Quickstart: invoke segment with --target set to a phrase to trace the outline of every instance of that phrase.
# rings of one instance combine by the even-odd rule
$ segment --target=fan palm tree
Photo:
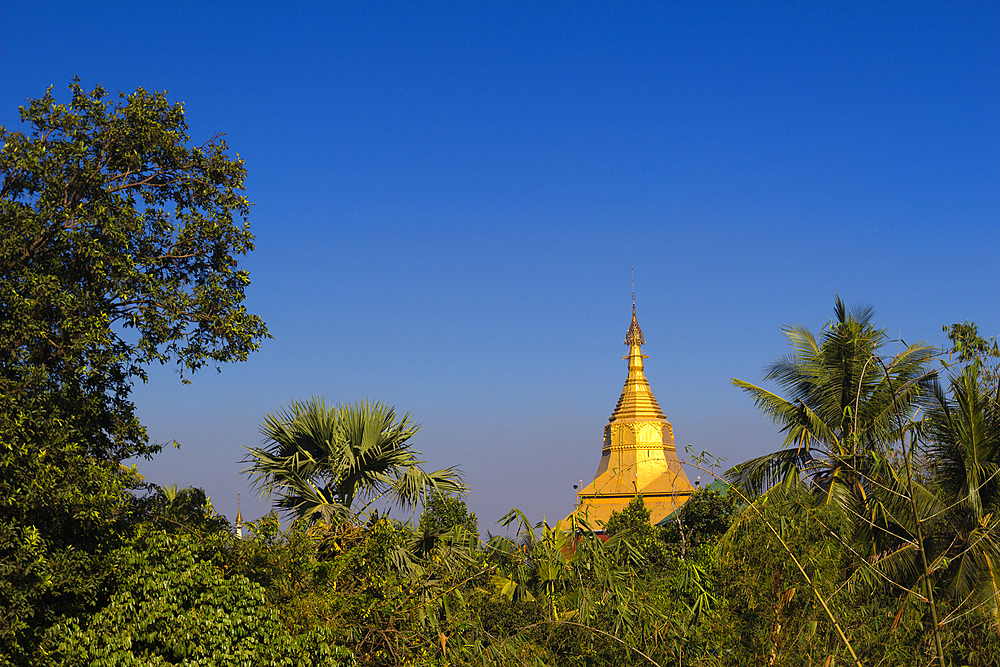
[[[446,493],[462,493],[467,490],[459,471],[453,467],[427,473],[409,441],[419,429],[407,412],[398,422],[394,408],[370,401],[327,408],[322,398],[316,397],[304,402],[293,401],[290,407],[265,416],[261,429],[266,439],[264,447],[250,448],[244,461],[251,464],[244,472],[250,475],[254,484],[263,494],[276,499],[275,506],[295,517],[337,523],[360,515],[376,500],[387,497],[397,506],[413,509],[431,489]],[[356,508],[355,502],[364,503],[364,507]]]
[[[883,345],[889,341],[885,331],[874,326],[872,307],[862,306],[848,310],[838,296],[835,302],[835,318],[821,331],[819,339],[804,326],[789,326],[785,330],[793,352],[769,365],[764,380],[773,381],[788,392],[787,398],[742,380],[732,379],[733,384],[752,396],[760,410],[779,425],[785,436],[784,449],[734,466],[726,475],[749,496],[760,495],[778,483],[796,483],[806,478],[827,500],[844,501],[850,496],[864,498],[866,481],[862,471],[886,453],[901,436],[896,410],[911,415],[921,395],[926,393],[929,374],[925,368],[934,350],[924,342],[908,345],[886,361],[880,356]]]

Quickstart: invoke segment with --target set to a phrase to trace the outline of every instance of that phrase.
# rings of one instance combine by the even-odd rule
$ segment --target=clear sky
[[[942,343],[941,324],[974,319],[986,335],[1000,334],[997,291],[1000,209],[1000,3],[932,3],[328,3],[201,2],[7,2],[0,10],[0,125],[18,128],[17,107],[51,87],[65,101],[71,77],[115,91],[164,90],[185,104],[192,135],[199,144],[219,131],[246,162],[257,251],[245,262],[252,273],[248,307],[264,319],[275,337],[247,362],[197,374],[189,387],[159,367],[134,394],[140,415],[155,440],[182,443],[139,467],[152,482],[204,486],[220,511],[233,517],[238,491],[250,518],[268,511],[239,474],[244,445],[258,445],[261,417],[292,400],[322,394],[329,403],[375,398],[412,413],[423,428],[414,440],[432,467],[460,465],[473,488],[468,501],[485,529],[514,505],[536,518],[561,518],[574,507],[573,483],[591,480],[600,458],[602,431],[626,379],[624,336],[630,320],[630,267],[635,267],[637,313],[646,338],[647,376],[675,432],[679,450],[688,444],[735,462],[776,449],[782,440],[729,379],[760,380],[764,365],[787,350],[780,326],[798,322],[817,330],[830,319],[836,292],[848,303],[870,302],[892,337]]]

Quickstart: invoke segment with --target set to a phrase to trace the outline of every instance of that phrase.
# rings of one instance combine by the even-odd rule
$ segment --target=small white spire
[[[240,495],[238,492],[238,511],[235,524],[236,530],[236,535],[238,539],[242,539],[242,532],[243,522],[240,505]]]

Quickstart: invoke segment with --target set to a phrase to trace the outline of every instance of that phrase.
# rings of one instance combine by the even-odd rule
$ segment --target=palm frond
[[[747,461],[731,468],[726,474],[727,480],[741,490],[749,498],[757,497],[776,485],[792,483],[800,481],[804,471],[814,459],[813,451],[808,447],[786,449]]]
[[[396,505],[402,508],[413,507],[422,502],[432,490],[447,494],[461,494],[467,492],[468,488],[463,481],[460,471],[455,467],[429,472],[424,471],[421,466],[422,461],[415,461],[389,482],[389,496]]]
[[[877,554],[862,564],[858,565],[847,581],[848,590],[853,594],[866,593],[898,587],[918,595],[916,591],[922,575],[922,568],[919,552],[914,544],[907,543],[893,550]]]

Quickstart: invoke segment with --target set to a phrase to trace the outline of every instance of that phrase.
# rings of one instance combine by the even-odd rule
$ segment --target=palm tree
[[[928,413],[911,435],[917,435],[924,444],[927,480],[922,485],[887,466],[873,489],[869,505],[882,508],[881,526],[871,532],[868,558],[852,574],[847,584],[852,591],[882,589],[903,591],[911,601],[926,594],[931,605],[938,595],[950,600],[952,620],[970,611],[985,613],[1000,629],[1000,430],[1000,409],[989,372],[984,374],[978,360],[950,378],[947,394],[935,381],[927,401]]]
[[[978,600],[990,613],[995,623],[1000,624],[998,601],[1000,594],[1000,407],[988,377],[984,377],[980,363],[973,362],[950,380],[950,396],[935,384],[924,433],[928,442],[927,457],[942,511],[938,527],[939,559],[950,596],[960,601],[970,596]]]
[[[358,404],[335,406],[327,409],[322,398],[314,397],[306,402],[292,401],[290,408],[266,415],[260,431],[266,436],[266,447],[250,448],[244,461],[251,464],[244,472],[250,475],[255,486],[264,494],[276,498],[276,506],[294,517],[336,523],[359,516],[378,499],[387,497],[397,506],[413,509],[431,489],[447,493],[464,493],[467,489],[459,471],[453,467],[427,473],[409,441],[419,429],[408,413],[397,421],[395,409],[377,402],[364,401]],[[361,509],[355,508],[355,501],[365,503]]]
[[[882,346],[889,341],[885,331],[874,326],[872,307],[862,306],[848,310],[838,296],[835,302],[835,318],[822,329],[819,340],[806,328],[798,325],[784,328],[792,348],[791,355],[779,358],[768,367],[765,380],[774,381],[789,394],[787,398],[747,382],[733,378],[732,382],[753,397],[759,409],[779,425],[785,436],[785,449],[736,465],[726,475],[750,497],[764,493],[778,483],[797,483],[805,478],[827,499],[845,500],[847,495],[863,499],[867,483],[863,472],[900,441],[901,431],[895,410],[911,415],[921,395],[926,393],[929,374],[925,368],[934,350],[924,342],[908,345],[886,361],[880,356]]]

